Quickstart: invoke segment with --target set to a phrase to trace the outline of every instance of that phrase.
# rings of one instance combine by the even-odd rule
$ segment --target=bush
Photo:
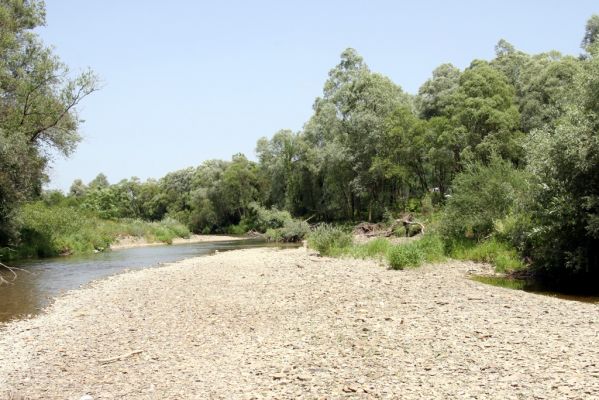
[[[120,236],[129,236],[146,237],[149,241],[157,240],[171,244],[174,237],[189,237],[189,231],[186,227],[173,219],[167,218],[163,221],[150,223],[138,220],[126,219],[118,221],[102,219],[92,213],[64,205],[54,205],[50,206],[43,202],[36,202],[23,205],[20,211],[21,228],[20,233],[20,242],[17,248],[16,257],[45,257],[66,254],[81,254],[105,249]]]
[[[282,242],[283,240],[283,235],[281,229],[271,229],[273,228],[269,229],[265,232],[265,236],[267,240],[275,242]]]
[[[281,234],[284,242],[297,242],[303,240],[307,236],[310,231],[310,228],[307,222],[300,220],[296,220],[292,219],[286,221],[281,229]]]
[[[282,211],[275,208],[268,209],[256,203],[251,203],[248,209],[248,215],[243,219],[243,224],[247,226],[248,230],[255,230],[263,233],[270,229],[282,228],[293,219],[290,213],[286,211]]]
[[[405,245],[397,245],[390,248],[387,254],[387,260],[391,268],[400,270],[409,267],[419,267],[424,260],[424,257],[420,250],[415,246],[407,244]]]
[[[494,157],[488,165],[478,163],[469,165],[466,170],[458,175],[453,182],[453,193],[446,205],[441,221],[440,229],[442,234],[449,239],[455,239],[470,238],[479,240],[493,233],[495,220],[500,220],[510,214],[526,208],[530,194],[528,174],[520,170],[515,169],[510,162]]]
[[[350,246],[352,242],[352,236],[350,233],[346,232],[339,228],[328,224],[322,224],[312,231],[308,237],[308,243],[310,247],[316,250],[321,254],[327,256],[337,255],[341,254],[342,250]]]
[[[409,245],[415,246],[423,253],[425,261],[430,262],[436,262],[441,261],[445,259],[445,245],[442,239],[436,234],[426,234],[421,239],[410,243]]]

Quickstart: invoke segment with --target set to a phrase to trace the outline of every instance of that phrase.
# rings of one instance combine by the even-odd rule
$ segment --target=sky
[[[496,42],[503,38],[524,52],[537,53],[553,49],[578,56],[586,20],[599,10],[598,1],[376,1],[343,0],[339,1],[202,1],[106,0],[100,1],[46,0],[47,25],[36,30],[46,44],[54,46],[55,52],[76,74],[90,67],[101,77],[102,88],[85,99],[77,110],[84,122],[81,126],[82,141],[71,158],[56,156],[49,174],[51,179],[48,188],[67,191],[75,178],[88,182],[102,171],[112,183],[135,176],[141,179],[159,178],[169,172],[199,164],[208,159],[230,159],[233,154],[242,152],[253,160],[256,141],[281,129],[300,130],[311,114],[314,99],[320,95],[329,70],[338,63],[341,52],[351,46],[362,55],[371,69],[387,76],[409,93],[416,93],[438,65],[449,62],[463,69],[474,59],[492,59]]]

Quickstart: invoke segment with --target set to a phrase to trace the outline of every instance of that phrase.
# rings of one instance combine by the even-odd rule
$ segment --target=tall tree
[[[46,178],[45,172],[51,157],[50,149],[66,156],[72,152],[80,139],[78,128],[80,121],[75,110],[78,103],[97,88],[97,80],[93,73],[87,72],[73,79],[69,78],[68,68],[40,40],[32,30],[45,23],[44,3],[37,0],[8,0],[0,2],[0,193],[0,245],[6,245],[15,236],[14,214],[15,208],[19,203],[40,193],[41,187]]]

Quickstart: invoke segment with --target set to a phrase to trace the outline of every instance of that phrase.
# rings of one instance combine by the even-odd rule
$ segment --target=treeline
[[[593,16],[588,22],[580,56],[567,56],[555,51],[533,55],[525,54],[503,40],[498,43],[494,60],[475,60],[463,71],[450,64],[440,65],[414,96],[406,93],[388,78],[371,70],[354,49],[347,49],[325,83],[322,97],[315,99],[313,115],[299,132],[282,130],[257,142],[257,163],[238,153],[230,161],[210,160],[197,167],[174,172],[156,181],[127,180],[113,185],[75,182],[68,197],[78,198],[82,207],[93,209],[106,218],[125,217],[159,220],[168,216],[184,223],[194,232],[222,232],[248,229],[257,204],[318,221],[339,221],[380,220],[385,212],[419,211],[423,206],[444,208],[439,229],[449,245],[465,240],[501,240],[518,249],[523,259],[540,271],[564,280],[599,276],[599,218],[597,212],[599,205],[599,57],[597,39],[599,16]]]
[[[561,55],[557,50],[530,56],[503,40],[497,44],[495,57],[491,61],[475,60],[464,71],[448,63],[437,67],[415,96],[407,93],[387,77],[372,71],[353,48],[343,51],[339,64],[330,71],[321,96],[313,104],[313,114],[298,133],[284,129],[256,143],[257,162],[237,153],[230,161],[212,160],[195,167],[173,172],[158,180],[142,182],[134,178],[110,185],[102,174],[87,184],[76,180],[67,195],[55,194],[55,202],[111,220],[126,218],[158,222],[166,218],[179,221],[195,233],[238,232],[269,224],[256,223],[258,214],[280,227],[291,215],[314,221],[377,221],[390,213],[419,212],[422,208],[442,210],[438,229],[448,247],[468,241],[495,240],[514,247],[535,272],[565,282],[586,282],[596,286],[599,273],[599,15],[589,19],[582,43],[583,54],[576,56]],[[11,63],[4,63],[3,90],[14,95],[2,97],[2,141],[22,150],[33,173],[15,176],[21,159],[2,155],[2,226],[18,227],[17,203],[38,197],[46,163],[41,144],[49,144],[68,154],[78,139],[76,133],[77,121],[69,106],[80,98],[72,94],[78,82],[84,93],[91,91],[89,78],[69,83],[51,81],[37,108],[47,105],[43,101],[60,101],[52,111],[66,110],[68,118],[59,125],[48,126],[33,120],[34,129],[15,123],[39,90],[29,75],[17,77],[16,83],[27,82],[22,92],[8,79]],[[5,54],[22,56],[31,45],[23,39],[32,35],[23,33],[40,22],[39,10],[24,8],[31,15],[14,29],[14,42],[2,40]],[[18,241],[18,229],[2,229],[0,240],[3,245]],[[13,15],[5,18],[18,21],[20,9],[13,4]]]

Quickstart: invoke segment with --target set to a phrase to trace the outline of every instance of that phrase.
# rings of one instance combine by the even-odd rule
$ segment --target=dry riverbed
[[[465,274],[485,268],[474,264],[453,262],[406,271],[389,271],[372,261],[338,260],[317,257],[304,250],[249,249],[186,260],[160,268],[148,269],[114,276],[69,293],[58,299],[48,312],[30,320],[12,322],[0,328],[0,398],[30,399],[78,399],[87,394],[94,399],[194,399],[311,398],[468,399],[599,399],[599,306],[562,300],[482,284],[466,279]]]

